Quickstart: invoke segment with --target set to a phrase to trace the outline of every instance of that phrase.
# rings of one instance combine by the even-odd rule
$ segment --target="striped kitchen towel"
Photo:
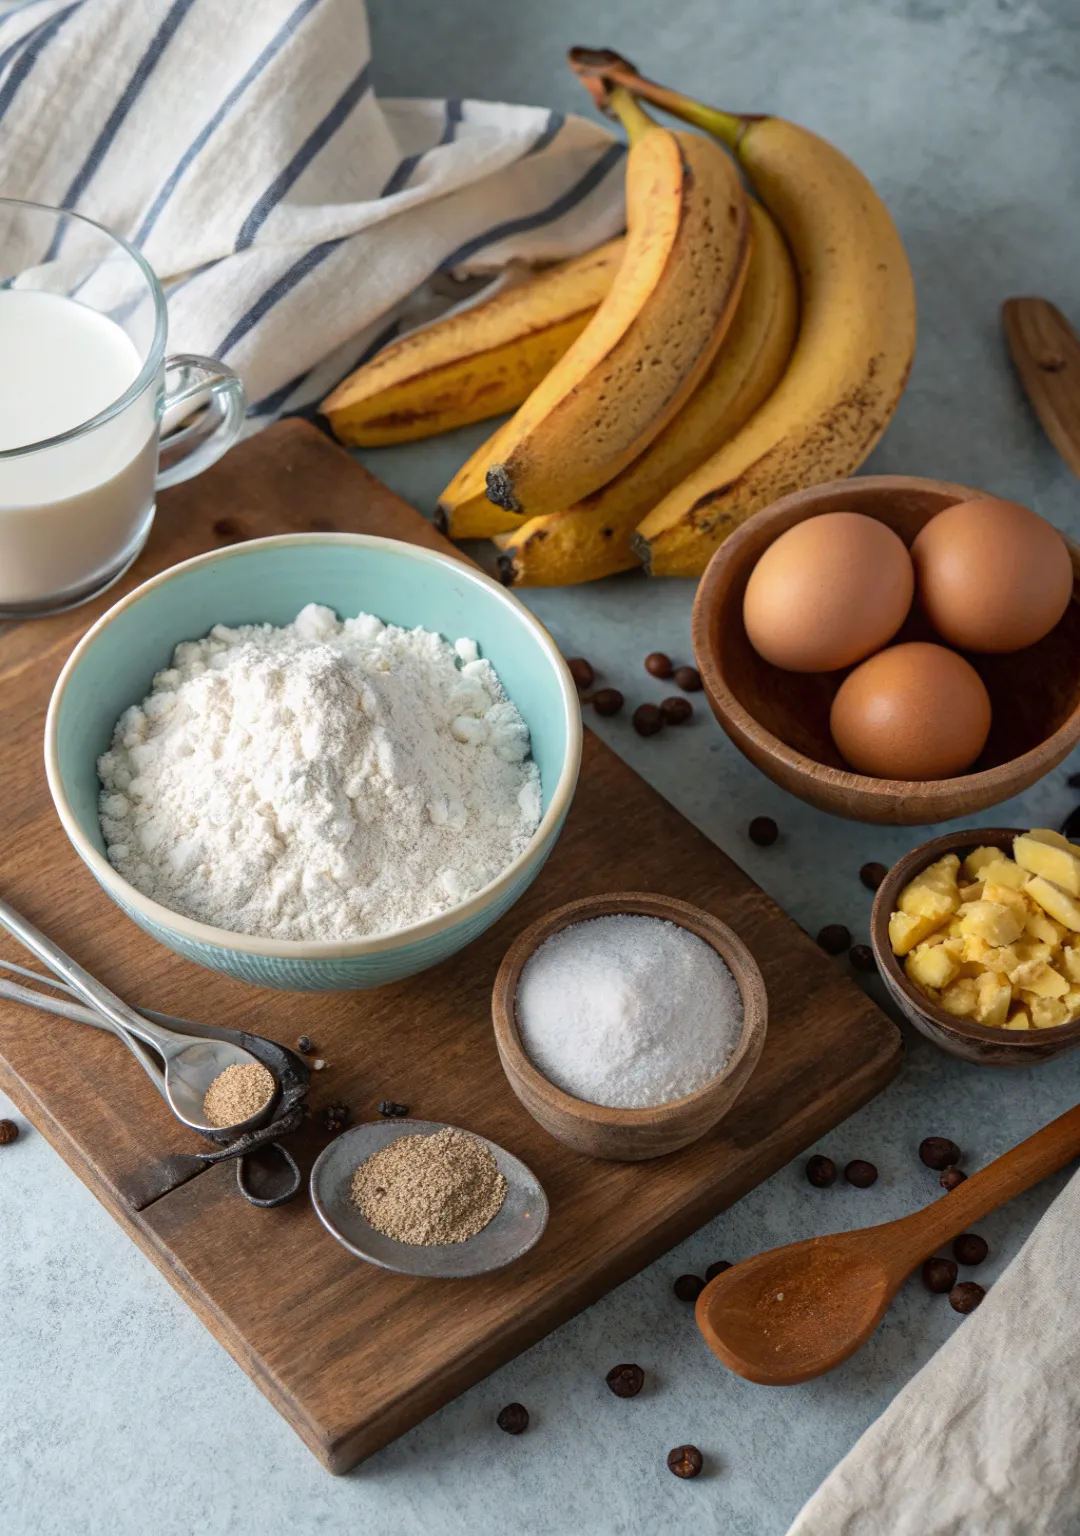
[[[575,255],[613,236],[623,226],[622,148],[602,126],[541,108],[459,100],[380,100],[373,90],[368,28],[362,0],[139,0],[18,0],[0,8],[0,194],[78,210],[128,238],[154,266],[169,298],[169,350],[201,352],[224,360],[240,373],[248,390],[251,428],[312,403],[417,313],[416,297],[441,275],[495,272],[511,261],[539,262]]]

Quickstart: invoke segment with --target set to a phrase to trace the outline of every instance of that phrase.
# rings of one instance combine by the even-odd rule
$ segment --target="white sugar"
[[[654,1106],[680,1098],[704,1086],[726,1065],[740,1038],[743,1020],[741,993],[731,971],[709,944],[675,923],[647,916],[626,914],[599,917],[564,928],[538,948],[523,968],[516,999],[517,1021],[526,1053],[552,1083],[575,1097],[599,1105],[622,1108]]]

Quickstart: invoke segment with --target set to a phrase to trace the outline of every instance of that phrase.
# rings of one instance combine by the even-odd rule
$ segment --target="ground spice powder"
[[[211,1082],[204,1097],[203,1112],[208,1124],[215,1127],[229,1127],[246,1121],[268,1105],[275,1091],[276,1083],[272,1073],[259,1062],[233,1064],[228,1067]]]
[[[432,1135],[405,1134],[365,1160],[357,1169],[352,1182],[351,1199],[371,1226],[388,1237],[406,1243],[425,1246],[463,1242],[485,1228],[501,1209],[508,1185],[487,1145],[473,1136],[448,1126]]]

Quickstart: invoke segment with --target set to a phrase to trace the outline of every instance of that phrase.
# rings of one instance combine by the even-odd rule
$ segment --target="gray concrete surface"
[[[871,1345],[832,1376],[800,1388],[773,1392],[737,1380],[714,1361],[670,1288],[675,1275],[776,1243],[907,1212],[936,1192],[914,1149],[928,1132],[954,1136],[974,1168],[1077,1100],[1080,1056],[1029,1073],[997,1074],[963,1066],[914,1040],[895,1086],[821,1143],[836,1160],[869,1156],[883,1173],[873,1190],[810,1191],[796,1165],[786,1169],[676,1250],[341,1481],[330,1478],[38,1135],[28,1132],[0,1158],[0,1517],[11,1536],[151,1532],[158,1536],[284,1536],[284,1532],[385,1532],[400,1536],[723,1531],[733,1536],[778,1536],[830,1467],[959,1321],[944,1302],[909,1282]],[[1024,408],[1003,354],[997,306],[1010,293],[1044,293],[1080,320],[1080,201],[1075,143],[1080,14],[1070,0],[763,0],[741,7],[682,0],[649,6],[642,0],[529,0],[513,6],[490,0],[371,0],[379,85],[386,94],[469,94],[579,108],[583,100],[561,59],[570,42],[613,43],[650,71],[722,105],[780,111],[824,133],[853,155],[890,202],[914,262],[922,333],[912,382],[895,422],[868,467],[958,479],[1021,498],[1080,536],[1077,488]],[[601,723],[614,747],[742,864],[806,927],[842,920],[863,936],[870,903],[856,876],[864,859],[892,860],[923,834],[852,826],[808,810],[761,779],[702,717],[683,736],[640,741],[623,721]],[[636,662],[651,647],[688,655],[691,586],[630,578],[530,599],[569,653],[583,653],[636,698],[661,696]],[[370,465],[419,505],[427,507],[475,434],[413,450],[367,455]],[[1060,1180],[987,1220],[991,1278],[1016,1250]],[[1055,825],[1078,798],[1064,782],[1076,759],[999,814],[1008,821]],[[603,1386],[604,1372],[618,1360],[638,1360],[650,1382],[639,1400],[619,1402]],[[668,1447],[689,1439],[705,1451],[708,1475],[680,1484],[663,1467]],[[512,1398],[531,1407],[530,1432],[513,1440],[494,1428],[494,1412]],[[771,850],[754,849],[743,835],[749,817],[771,813],[785,834]]]

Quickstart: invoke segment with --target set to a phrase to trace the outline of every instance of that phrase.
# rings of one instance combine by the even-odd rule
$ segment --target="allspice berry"
[[[805,1174],[809,1183],[816,1188],[829,1188],[837,1179],[837,1169],[834,1160],[820,1154],[816,1154],[807,1160],[805,1167]]]
[[[968,1232],[962,1234],[955,1239],[952,1245],[952,1249],[954,1256],[959,1263],[968,1266],[974,1266],[983,1262],[988,1255],[988,1245],[985,1239],[977,1234]]]
[[[603,717],[613,716],[622,710],[624,703],[624,696],[619,690],[612,688],[606,688],[597,691],[593,696],[593,707],[596,713]]]
[[[868,862],[861,867],[859,873],[860,880],[869,890],[876,891],[886,877],[888,871],[885,865],[879,862]]]
[[[672,675],[673,665],[669,656],[660,652],[652,652],[645,659],[644,665],[647,672],[658,679],[666,679]]]
[[[705,1279],[708,1283],[718,1275],[727,1271],[733,1267],[731,1261],[721,1260],[713,1263],[708,1266],[705,1271]]]
[[[699,1449],[692,1445],[683,1445],[674,1448],[668,1453],[667,1464],[670,1471],[682,1480],[696,1477],[702,1470],[703,1458]]]
[[[933,1257],[924,1262],[921,1271],[922,1281],[927,1290],[936,1294],[948,1293],[957,1282],[958,1269],[955,1260],[943,1257]]]
[[[6,1145],[15,1141],[19,1134],[19,1130],[18,1126],[14,1121],[5,1118],[0,1120],[0,1145]]]
[[[690,1303],[695,1303],[704,1288],[705,1283],[698,1275],[686,1274],[677,1278],[674,1283],[673,1288],[676,1297],[682,1301]]]
[[[985,1289],[976,1282],[966,1281],[953,1286],[949,1293],[949,1301],[952,1307],[959,1313],[966,1314],[974,1310],[981,1302],[985,1295]]]
[[[529,1422],[529,1414],[526,1408],[519,1403],[514,1402],[507,1405],[498,1413],[496,1420],[498,1427],[505,1432],[512,1435],[519,1435],[527,1429]]]
[[[676,685],[685,692],[693,692],[702,690],[702,681],[699,673],[695,667],[684,665],[676,669],[673,675]]]
[[[582,690],[591,687],[595,677],[594,669],[587,659],[580,657],[567,658],[567,666],[578,689]]]
[[[841,954],[849,948],[851,943],[851,933],[845,925],[834,923],[823,926],[817,936],[817,944],[827,953],[835,956]]]
[[[681,696],[672,696],[663,700],[659,706],[660,712],[665,724],[672,725],[681,725],[689,721],[693,715],[693,707],[689,700]]]
[[[650,703],[643,703],[636,708],[632,717],[633,728],[640,735],[644,737],[650,737],[658,733],[662,728],[664,723],[663,716],[659,707]]]
[[[748,831],[749,838],[755,845],[763,847],[770,846],[776,842],[779,835],[779,830],[775,821],[769,817],[762,816],[753,818],[749,824]]]
[[[859,1188],[867,1188],[874,1184],[878,1177],[878,1170],[873,1164],[865,1160],[857,1159],[847,1163],[844,1172],[845,1178],[849,1184]]]
[[[630,1398],[638,1395],[644,1383],[644,1372],[640,1366],[630,1363],[616,1365],[608,1372],[605,1379],[608,1386],[614,1395],[621,1398]]]
[[[935,1170],[943,1170],[954,1166],[962,1159],[959,1147],[950,1139],[938,1136],[924,1138],[919,1147],[919,1156],[924,1165]]]
[[[968,1177],[962,1170],[952,1167],[942,1171],[939,1177],[939,1183],[946,1192],[950,1192],[955,1189]]]

